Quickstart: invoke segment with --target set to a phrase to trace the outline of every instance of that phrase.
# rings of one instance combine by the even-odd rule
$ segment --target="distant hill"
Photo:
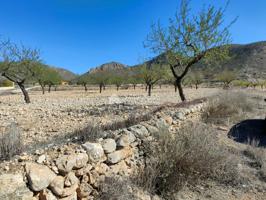
[[[232,45],[230,49],[230,54],[233,58],[227,62],[222,64],[223,68],[233,69],[239,72],[239,77],[247,79],[261,78],[266,79],[266,41],[262,41],[264,42],[258,42],[245,45]]]
[[[63,68],[52,67],[60,74],[60,75],[64,81],[70,81],[75,79],[78,75],[70,71]]]
[[[204,71],[208,71],[210,75],[207,76],[212,77],[223,71],[224,69],[235,70],[238,76],[238,78],[250,80],[259,79],[266,79],[266,41],[261,41],[263,42],[258,42],[244,45],[242,44],[232,44],[230,48],[230,53],[231,59],[228,61],[210,66],[206,66],[202,63],[192,69],[194,70],[201,69]],[[121,70],[127,68],[134,70],[138,70],[139,65],[132,66],[128,66],[117,62],[110,62],[97,67],[93,68],[86,73],[94,73],[98,71],[108,71]],[[166,58],[164,53],[146,62],[150,64],[166,63]]]
[[[122,70],[126,68],[127,66],[123,64],[116,62],[108,62],[110,63],[106,63],[100,66],[93,68],[88,72],[86,73],[95,73],[99,71],[104,71],[108,72],[113,71]]]
[[[214,74],[219,73],[225,69],[231,70],[235,70],[239,78],[244,79],[250,80],[257,79],[266,79],[266,41],[261,41],[263,42],[258,42],[244,45],[236,44],[232,44],[229,50],[230,55],[231,59],[225,62],[224,62],[210,66],[206,66],[202,63],[194,68],[195,69],[210,70]],[[166,59],[165,54],[162,54],[148,61],[148,64],[166,63]]]

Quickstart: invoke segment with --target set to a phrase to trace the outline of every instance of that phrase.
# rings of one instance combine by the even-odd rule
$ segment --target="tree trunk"
[[[174,84],[175,92],[177,92],[177,86],[178,85]]]
[[[196,90],[198,89],[198,84],[195,84]]]
[[[44,96],[45,92],[45,86],[41,85],[42,93]]]
[[[99,88],[100,86],[100,93],[102,93],[102,91],[103,85],[100,84]]]
[[[148,85],[148,96],[151,96],[151,93],[152,85]]]
[[[54,91],[57,91],[57,86],[54,86]]]
[[[146,84],[145,91],[149,90],[148,89],[148,86]]]
[[[162,85],[160,83],[159,87],[161,90]]]
[[[49,85],[48,90],[49,94],[51,91],[51,85]]]
[[[85,85],[84,83],[84,88],[86,93],[88,90],[86,83]]]
[[[17,83],[21,90],[24,96],[24,99],[26,103],[30,103],[30,99],[27,91],[25,88],[24,84],[22,83],[18,83],[17,81]]]
[[[179,95],[182,101],[186,101],[186,100],[183,90],[182,86],[181,79],[177,79],[176,81],[176,85],[179,93]]]
[[[136,89],[136,85],[133,85],[134,91]]]
[[[119,86],[117,86],[117,92],[119,90]]]

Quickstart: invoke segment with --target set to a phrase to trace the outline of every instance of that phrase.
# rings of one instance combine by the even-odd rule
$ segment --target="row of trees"
[[[154,83],[161,84],[165,82],[172,83],[178,91],[182,101],[187,100],[183,91],[183,84],[195,84],[197,88],[202,81],[201,70],[199,66],[213,66],[215,63],[230,59],[229,52],[229,45],[231,41],[229,30],[230,26],[235,22],[235,20],[225,25],[225,21],[224,17],[227,5],[223,8],[216,8],[213,6],[205,7],[199,11],[196,15],[192,13],[189,4],[190,0],[182,0],[180,7],[175,16],[170,19],[168,26],[164,27],[159,22],[151,26],[151,31],[146,40],[145,47],[149,48],[153,53],[164,55],[165,59],[163,63],[151,64],[145,61],[139,70],[132,69],[127,71],[105,72],[97,72],[84,75],[78,78],[77,83],[83,85],[86,91],[88,84],[98,84],[101,93],[106,84],[115,84],[118,90],[123,82],[130,83],[135,86],[138,82],[146,84],[149,96]],[[0,74],[9,80],[15,82],[21,89],[24,95],[26,103],[30,102],[25,86],[25,82],[38,82],[43,89],[47,84],[50,87],[58,83],[59,77],[46,66],[42,64],[39,55],[39,51],[14,44],[8,41],[1,43],[1,53]],[[228,72],[224,72],[218,79],[224,82],[226,88],[235,78]],[[188,76],[191,70],[198,72]]]
[[[30,98],[27,90],[24,85],[39,83],[42,88],[44,94],[44,87],[47,85],[49,88],[49,92],[53,85],[57,85],[61,80],[61,78],[57,71],[43,64],[40,58],[40,54],[39,50],[29,48],[23,45],[19,45],[11,42],[9,39],[5,41],[1,41],[0,46],[0,75],[4,77],[8,80],[15,83],[21,90],[23,94],[26,103],[30,103]]]

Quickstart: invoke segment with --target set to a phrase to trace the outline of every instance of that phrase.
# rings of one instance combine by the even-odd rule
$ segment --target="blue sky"
[[[143,42],[146,36],[149,32],[151,23],[160,19],[163,23],[167,23],[169,17],[173,16],[180,1],[178,0],[4,0],[0,0],[0,34],[4,37],[41,50],[43,60],[46,64],[65,68],[77,73],[82,73],[88,70],[88,69],[110,61],[117,61],[129,65],[137,64],[142,57],[146,58],[152,56],[148,50],[143,48]],[[266,40],[266,0],[232,0],[226,14],[226,21],[230,22],[234,17],[239,16],[238,20],[231,29],[232,37],[234,43],[248,43],[256,41]],[[225,5],[226,0],[192,0],[191,7],[198,8],[205,4],[214,4],[218,6]]]

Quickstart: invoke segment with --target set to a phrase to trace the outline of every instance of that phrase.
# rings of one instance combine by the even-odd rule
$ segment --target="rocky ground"
[[[69,200],[77,200],[94,199],[100,188],[101,181],[110,176],[127,176],[144,164],[144,156],[142,148],[147,142],[152,141],[158,130],[165,126],[172,133],[176,133],[180,126],[187,121],[198,121],[201,117],[200,113],[204,105],[177,107],[167,107],[161,111],[156,113],[152,119],[129,128],[111,132],[95,142],[74,143],[70,141],[60,145],[44,149],[38,149],[31,154],[25,153],[8,162],[0,163],[0,193],[0,197],[6,195],[7,199],[48,200],[64,199]],[[139,90],[135,93],[125,90],[117,92],[113,90],[100,94],[96,91],[90,91],[86,94],[82,91],[60,91],[49,94],[41,95],[36,91],[31,93],[32,103],[28,105],[24,104],[20,95],[0,96],[0,120],[3,121],[2,127],[14,120],[22,130],[24,140],[26,145],[30,146],[37,142],[46,141],[59,135],[66,135],[87,125],[92,122],[99,125],[127,118],[131,114],[143,114],[152,110],[161,105],[180,102],[172,89],[155,89],[152,97],[147,97],[143,90]],[[175,200],[206,200],[210,199],[221,200],[264,200],[266,193],[266,179],[260,175],[260,168],[257,164],[256,159],[244,153],[249,145],[238,143],[227,137],[228,132],[235,122],[229,122],[222,125],[212,125],[218,138],[219,142],[230,148],[233,154],[237,156],[239,160],[238,168],[241,176],[245,178],[244,182],[234,186],[208,181],[199,184],[193,187],[185,187],[177,193]],[[247,118],[264,119],[265,108],[261,101],[263,97],[261,90],[242,90],[249,94],[256,104],[256,108],[251,115],[244,115],[238,120],[242,120]],[[126,197],[122,195],[116,199],[161,200],[159,196],[150,194],[138,188],[134,188],[129,185],[124,187]],[[184,90],[191,100],[202,97],[209,97],[221,93],[220,89],[205,89],[189,89]],[[106,199],[112,199],[113,194],[109,192]],[[117,181],[109,184],[119,184]]]
[[[100,95],[97,90],[85,92],[81,90],[79,91],[62,91],[47,93],[43,95],[38,91],[31,91],[30,94],[32,103],[27,105],[23,102],[23,98],[19,94],[3,96],[0,96],[0,126],[4,127],[14,121],[22,129],[24,145],[31,145],[49,140],[53,140],[53,137],[70,134],[79,129],[82,129],[90,123],[100,125],[119,120],[126,119],[128,116],[150,111],[158,106],[169,102],[174,103],[180,102],[178,96],[173,90],[173,88],[154,89],[152,96],[148,98],[145,91],[140,89],[135,90],[124,90],[118,91],[111,89],[106,90]],[[189,99],[200,98],[216,94],[219,89],[207,89],[203,88],[198,90],[192,89],[186,89],[185,91]]]

